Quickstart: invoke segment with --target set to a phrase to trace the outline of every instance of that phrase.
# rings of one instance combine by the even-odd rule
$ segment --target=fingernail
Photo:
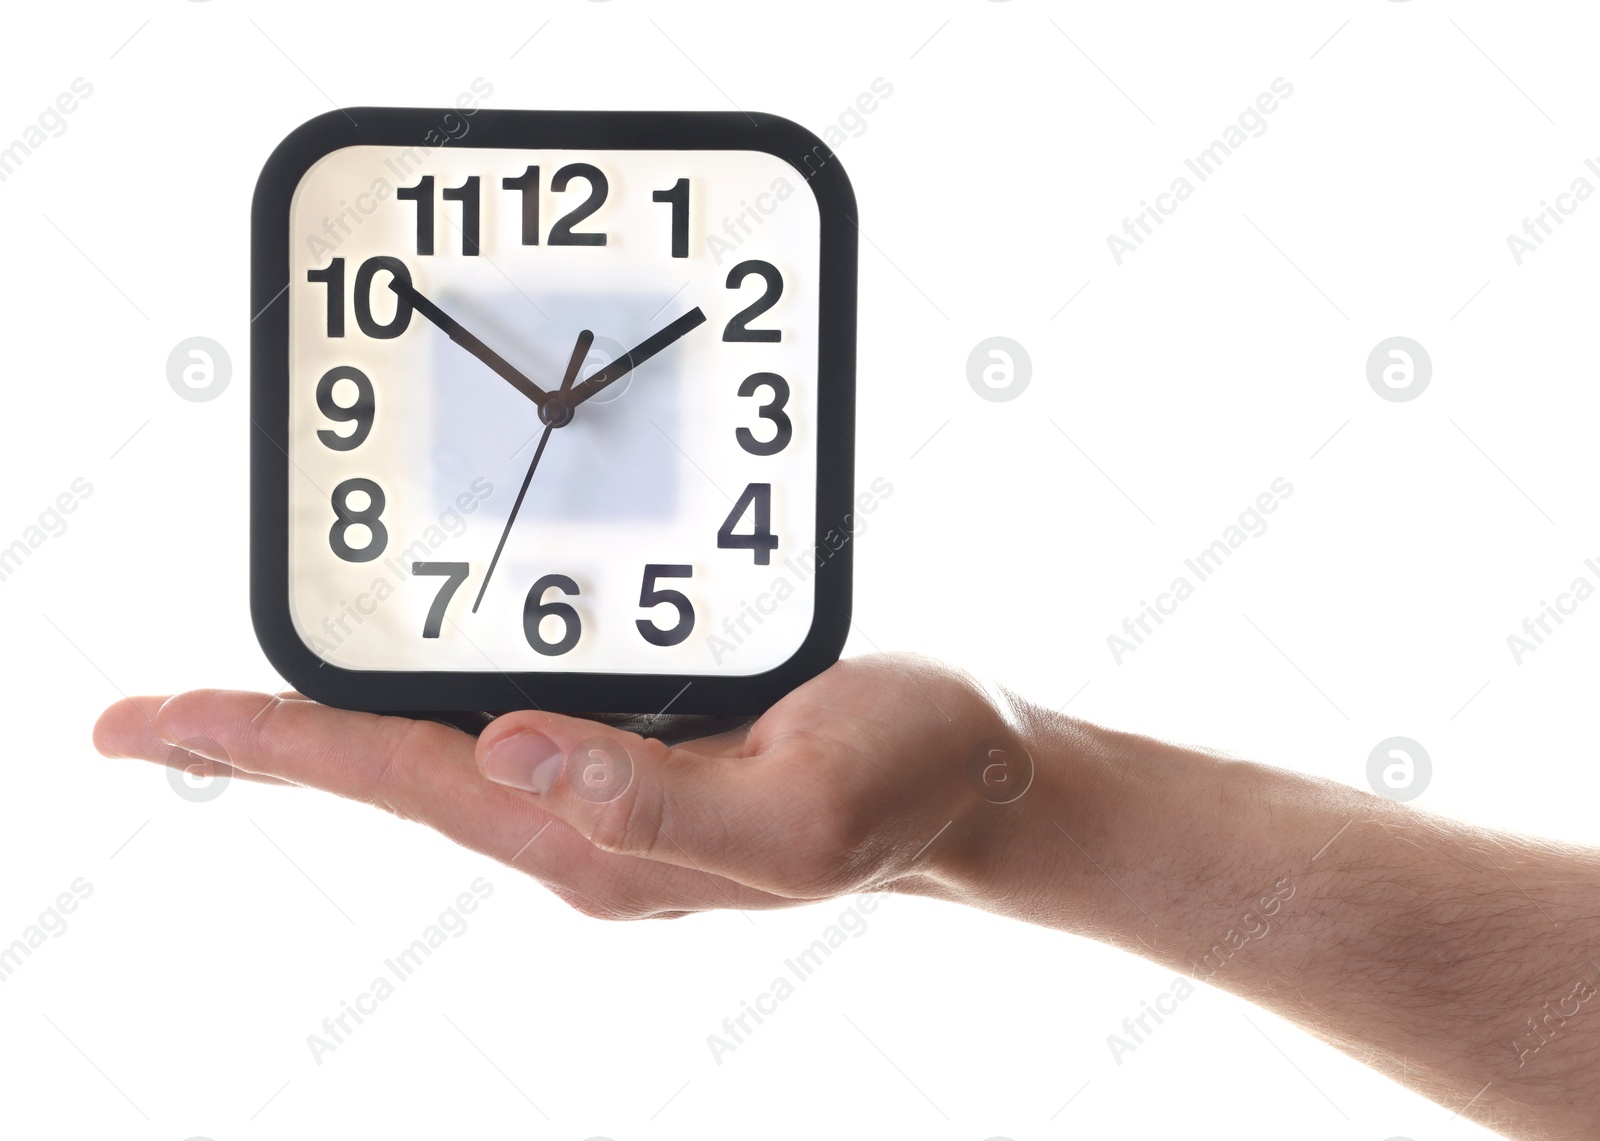
[[[484,757],[482,769],[485,776],[493,782],[541,795],[547,794],[561,769],[563,758],[557,745],[545,736],[535,733],[525,732],[512,735],[495,744]]]

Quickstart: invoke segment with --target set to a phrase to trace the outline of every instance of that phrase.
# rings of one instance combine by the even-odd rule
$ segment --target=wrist
[[[954,824],[940,866],[947,893],[970,905],[1090,937],[1182,967],[1190,962],[1195,923],[1207,930],[1210,919],[1199,916],[1237,892],[1248,895],[1257,887],[1249,861],[1239,850],[1238,835],[1251,832],[1253,814],[1260,811],[1261,768],[1080,722],[1027,704],[1014,702],[1002,718],[1016,745],[1032,763],[1032,783],[1010,803],[994,803],[974,794]]]
[[[961,805],[930,867],[940,894],[986,910],[1077,932],[1103,931],[1106,911],[1115,907],[1107,892],[1127,904],[1096,861],[1103,861],[1108,840],[1125,841],[1118,833],[1136,801],[1157,782],[1120,744],[1118,735],[1002,694],[994,700],[993,732],[965,758]]]

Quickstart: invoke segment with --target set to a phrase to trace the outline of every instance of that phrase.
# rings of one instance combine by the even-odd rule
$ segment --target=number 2
[[[730,272],[725,282],[728,289],[739,289],[745,279],[752,275],[759,275],[767,285],[763,295],[731,319],[725,329],[723,340],[731,342],[777,342],[781,340],[781,331],[776,329],[749,329],[749,321],[773,308],[783,294],[783,282],[780,272],[767,261],[750,260],[737,264]]]
[[[605,202],[608,192],[608,182],[605,175],[596,167],[583,163],[574,163],[561,168],[552,178],[551,190],[559,193],[566,190],[571,178],[577,177],[586,180],[590,187],[589,197],[579,206],[557,221],[551,229],[548,239],[548,245],[603,246],[607,244],[607,235],[603,233],[576,233],[573,227],[596,212]]]

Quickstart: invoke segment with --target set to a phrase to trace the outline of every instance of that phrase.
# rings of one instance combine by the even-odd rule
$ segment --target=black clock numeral
[[[434,176],[428,175],[421,177],[417,185],[395,190],[396,199],[416,202],[416,253],[421,256],[432,256],[435,251],[434,231],[435,227]],[[471,175],[460,187],[443,189],[441,197],[446,201],[458,201],[462,203],[462,253],[467,256],[477,256],[480,251],[480,177]]]
[[[326,268],[309,270],[307,276],[311,282],[324,284],[326,288],[326,315],[327,337],[332,338],[341,338],[345,335],[344,304],[345,258],[335,257]]]
[[[577,611],[568,603],[558,601],[545,603],[542,598],[548,590],[555,588],[568,595],[576,596],[580,594],[579,586],[569,577],[552,573],[535,581],[526,598],[523,613],[523,626],[526,639],[534,650],[544,656],[558,656],[568,652],[578,643],[581,632],[581,621]],[[547,617],[557,617],[564,623],[565,629],[562,637],[556,642],[545,641],[540,631],[541,623]]]
[[[364,335],[378,339],[391,339],[402,335],[409,323],[413,307],[408,299],[397,294],[395,316],[386,324],[379,324],[372,315],[371,298],[374,276],[381,271],[387,271],[397,280],[409,286],[411,282],[409,271],[398,258],[378,255],[363,262],[357,273],[354,288],[357,325]],[[327,268],[307,271],[308,280],[327,286],[326,313],[327,337],[342,338],[345,334],[344,297],[345,263],[344,258],[333,258]]]
[[[739,289],[745,279],[752,275],[760,275],[765,281],[766,289],[762,296],[728,321],[723,337],[723,341],[746,342],[777,342],[781,340],[781,331],[774,329],[749,329],[748,322],[771,309],[783,295],[783,282],[779,271],[767,261],[749,260],[733,266],[726,280],[726,288]]]
[[[336,520],[329,532],[330,549],[342,560],[359,563],[369,562],[378,558],[386,547],[388,535],[386,527],[379,521],[386,504],[384,492],[376,482],[365,478],[352,478],[339,483],[333,491],[331,498]],[[347,540],[348,529],[356,524],[366,527],[369,533],[368,543],[361,548],[352,547]],[[359,492],[368,496],[369,502],[364,509],[352,509],[348,502],[350,495]]]
[[[760,418],[772,421],[776,430],[772,439],[765,441],[758,440],[750,430],[742,426],[736,429],[736,437],[741,447],[752,455],[769,456],[782,451],[792,439],[793,429],[791,420],[783,410],[790,396],[790,389],[785,379],[774,373],[763,372],[751,375],[742,382],[738,390],[739,397],[754,396],[759,388],[766,387],[772,389],[773,399],[759,408],[758,413]]]
[[[520,191],[522,196],[521,207],[521,244],[539,246],[540,188],[540,168],[536,165],[529,165],[521,176],[502,178],[502,189]]]
[[[375,416],[375,397],[372,382],[362,371],[351,366],[338,366],[325,373],[317,384],[316,401],[320,411],[328,419],[337,423],[353,423],[356,428],[347,436],[330,429],[319,429],[317,435],[326,446],[337,451],[350,451],[360,446],[371,432]],[[340,380],[349,380],[356,387],[356,400],[350,405],[339,405],[334,398],[335,387]]]
[[[445,576],[446,580],[441,586],[426,616],[422,636],[426,639],[437,639],[450,601],[469,575],[470,565],[465,562],[414,562],[412,568],[413,576]]]
[[[443,189],[442,198],[447,201],[458,201],[462,203],[462,253],[466,256],[477,256],[480,252],[480,176],[469,176],[460,187]]]
[[[689,227],[688,218],[690,189],[688,178],[680,178],[670,189],[653,191],[652,200],[657,203],[670,203],[672,207],[671,232],[671,257],[676,258],[688,258]]]
[[[589,182],[590,194],[584,202],[554,224],[548,238],[548,245],[603,246],[607,244],[607,235],[603,233],[575,233],[572,227],[595,213],[605,201],[609,187],[606,177],[598,168],[586,163],[573,163],[557,171],[552,180],[551,189],[556,192],[564,192],[572,178],[581,178]]]
[[[412,283],[409,271],[399,259],[388,256],[375,256],[364,261],[357,273],[354,286],[354,305],[357,324],[363,334],[376,339],[392,339],[401,335],[407,328],[412,314],[412,304],[409,297],[391,291],[396,303],[395,314],[387,324],[381,324],[374,319],[371,306],[373,279],[378,272],[387,271],[396,280],[409,287]]]
[[[692,565],[672,564],[647,564],[644,568],[639,604],[642,609],[648,610],[661,603],[668,603],[677,609],[679,616],[677,624],[665,631],[646,619],[636,619],[636,625],[642,637],[652,645],[666,647],[680,644],[690,636],[695,624],[695,614],[690,600],[682,592],[670,589],[658,589],[655,582],[660,578],[691,578],[693,573]]]
[[[416,202],[416,253],[421,256],[432,256],[434,251],[434,176],[428,175],[421,177],[418,185],[398,189],[394,192],[397,199]]]
[[[771,532],[770,524],[772,484],[768,483],[750,483],[741,496],[717,533],[717,548],[752,550],[756,565],[769,565],[772,550],[778,546],[778,537]],[[753,533],[745,535],[735,534],[733,529],[753,504]]]

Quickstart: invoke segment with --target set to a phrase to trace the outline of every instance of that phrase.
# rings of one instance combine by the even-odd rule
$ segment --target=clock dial
[[[466,148],[344,147],[319,159],[298,183],[289,217],[289,608],[298,637],[323,660],[349,670],[757,674],[779,666],[798,650],[813,624],[815,552],[820,224],[817,201],[788,162],[756,151]]]
[[[848,630],[851,557],[856,236],[854,196],[834,154],[814,135],[779,117],[743,113],[478,111],[470,117],[425,109],[354,108],[314,118],[286,138],[263,168],[253,207],[251,610],[264,651],[293,687],[327,703],[385,712],[439,712],[539,707],[579,712],[755,713],[835,660]]]

